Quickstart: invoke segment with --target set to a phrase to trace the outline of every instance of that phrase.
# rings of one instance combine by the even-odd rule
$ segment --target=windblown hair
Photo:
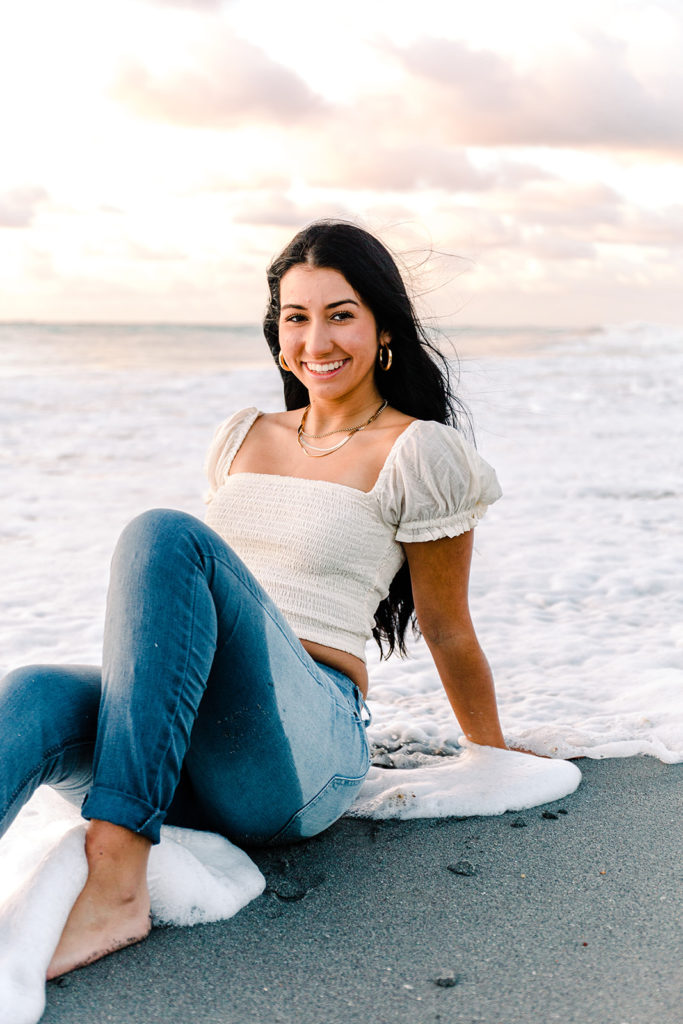
[[[379,393],[393,407],[410,416],[457,426],[461,416],[467,418],[467,412],[452,390],[448,361],[429,339],[417,316],[396,263],[386,247],[369,232],[350,222],[320,219],[299,232],[271,264],[267,272],[269,299],[263,323],[265,338],[277,364],[279,352],[280,283],[285,273],[296,265],[306,264],[312,267],[333,269],[340,272],[373,313],[378,332],[387,331],[394,360],[388,373],[376,366],[375,381]],[[405,562],[392,581],[387,598],[377,608],[373,633],[383,659],[393,653],[406,654],[405,637],[407,626],[412,621],[413,635],[419,635],[408,566]],[[285,403],[288,410],[302,408],[309,403],[308,390],[295,376],[279,368],[283,379]]]

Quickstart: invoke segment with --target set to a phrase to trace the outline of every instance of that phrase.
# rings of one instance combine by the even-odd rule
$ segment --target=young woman
[[[272,415],[245,408],[219,427],[208,455],[211,499],[205,523],[183,513],[160,509],[142,514],[125,528],[112,560],[102,667],[32,666],[11,672],[0,686],[0,812],[4,829],[41,782],[85,797],[87,881],[71,912],[47,976],[56,976],[144,938],[150,927],[146,864],[163,822],[215,830],[241,845],[285,842],[315,835],[345,813],[368,772],[365,643],[373,635],[385,652],[403,651],[407,625],[416,616],[461,729],[475,743],[504,748],[491,675],[470,620],[467,597],[473,526],[500,493],[495,475],[457,429],[446,364],[425,338],[392,257],[377,239],[351,223],[318,221],[299,233],[270,267],[265,335],[283,375],[286,411]]]

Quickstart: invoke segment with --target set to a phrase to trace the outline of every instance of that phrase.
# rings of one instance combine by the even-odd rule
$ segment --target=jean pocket
[[[272,844],[309,838],[322,832],[343,815],[353,802],[367,774],[367,768],[363,775],[353,778],[337,775],[333,776],[321,790],[291,818],[285,826],[270,840]]]

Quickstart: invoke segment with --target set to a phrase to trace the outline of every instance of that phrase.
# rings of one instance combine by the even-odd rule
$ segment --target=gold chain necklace
[[[304,428],[307,415],[311,407],[309,403],[304,411],[301,422],[297,430],[297,441],[306,455],[313,458],[320,458],[335,452],[348,443],[354,434],[364,429],[378,418],[389,403],[385,399],[378,409],[371,416],[368,420],[361,424],[350,428],[343,428],[324,434],[307,434]],[[306,438],[320,439],[341,432],[347,433],[345,437],[338,443],[328,448],[322,448],[312,445]]]

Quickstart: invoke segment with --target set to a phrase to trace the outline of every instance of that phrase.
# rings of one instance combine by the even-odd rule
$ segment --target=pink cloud
[[[612,243],[663,248],[681,248],[683,244],[683,205],[679,204],[656,210],[628,209],[619,224],[613,226],[608,224],[603,225],[598,234],[598,240]]]
[[[258,191],[262,190],[277,191],[286,191],[291,183],[290,175],[283,172],[280,167],[258,166],[252,170],[246,172],[241,170],[233,172],[228,166],[224,169],[205,172],[198,178],[197,182],[188,189],[189,194],[213,193],[218,194],[224,193],[233,194],[238,191]]]
[[[533,67],[521,70],[510,60],[490,51],[478,51],[461,42],[429,38],[395,52],[406,70],[418,81],[422,90],[416,101],[432,111],[432,127],[438,127],[450,141],[468,145],[516,145],[589,146],[676,149],[683,147],[683,74],[678,66],[647,80],[637,75],[629,66],[626,48],[603,35],[596,34],[582,39],[581,51],[547,55]]]
[[[424,109],[411,107],[403,95],[390,102],[388,98],[374,99],[354,107],[338,108],[332,120],[325,120],[315,133],[301,139],[308,183],[315,186],[406,192],[433,189],[464,193],[478,193],[502,187],[518,187],[525,182],[552,179],[552,175],[535,165],[500,158],[493,164],[482,167],[472,160],[464,148],[444,142],[435,131],[430,134],[430,113]]]
[[[259,226],[288,227],[297,230],[307,223],[318,218],[333,217],[344,219],[353,219],[354,212],[342,204],[335,202],[302,205],[294,202],[280,192],[270,192],[249,200],[242,204],[232,219],[235,223]]]
[[[623,199],[615,190],[601,183],[576,184],[567,182],[553,182],[548,184],[532,185],[515,194],[514,214],[521,222],[545,225],[563,225],[594,230],[598,224],[618,224],[623,218]]]
[[[476,253],[489,249],[518,248],[521,244],[521,228],[516,219],[504,213],[478,206],[464,206],[452,200],[442,203],[436,211],[436,217],[441,226],[442,237],[448,238],[448,247],[461,255]]]
[[[187,9],[199,11],[218,11],[224,6],[225,0],[144,0],[142,1],[155,6]]]
[[[127,246],[130,256],[134,259],[151,262],[176,262],[188,260],[188,254],[184,251],[177,248],[166,246],[151,246],[141,242],[133,240],[129,240]]]
[[[345,145],[344,159],[340,161],[338,152],[328,142],[319,149],[318,166],[313,166],[309,173],[313,184],[325,186],[347,186],[375,190],[407,191],[429,188],[445,188],[455,191],[478,191],[490,187],[492,180],[491,172],[478,170],[462,151],[410,142],[396,145],[372,144],[368,134],[355,132],[350,133],[354,143]]]
[[[308,118],[322,110],[324,103],[297,75],[273,61],[249,42],[224,34],[202,53],[197,55],[195,64],[165,75],[154,74],[138,61],[130,60],[121,67],[112,88],[113,97],[138,115],[149,119],[202,128],[227,128],[257,121],[268,121],[289,124]]]
[[[573,238],[568,238],[561,234],[542,232],[524,243],[523,251],[526,256],[530,255],[542,260],[564,261],[587,260],[594,260],[597,255],[596,246],[592,242]]]
[[[0,227],[17,228],[29,227],[35,218],[39,205],[48,199],[48,193],[44,188],[36,186],[23,186],[0,192]]]

